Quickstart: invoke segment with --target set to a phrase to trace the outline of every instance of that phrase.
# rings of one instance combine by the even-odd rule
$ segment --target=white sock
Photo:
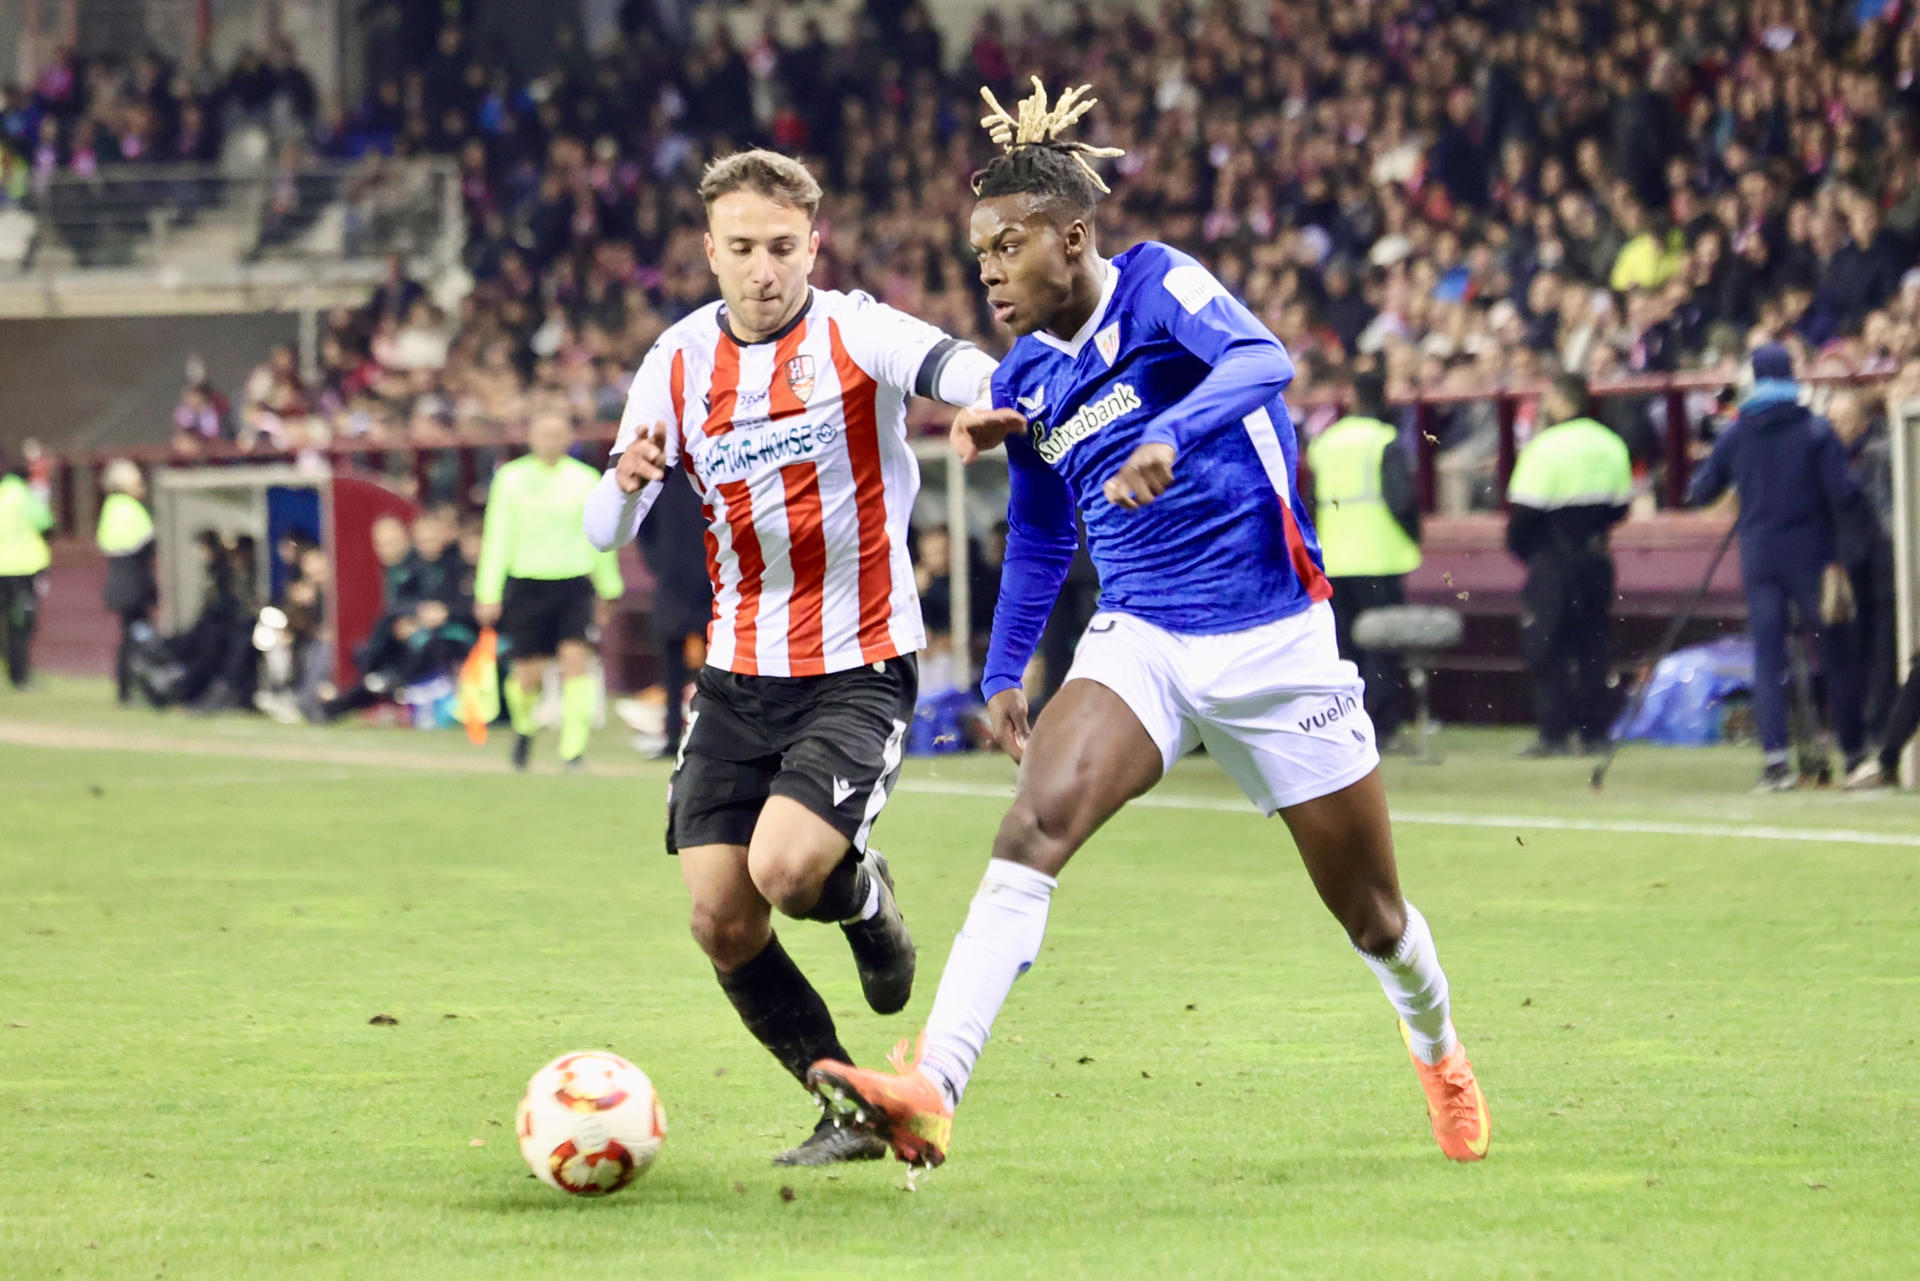
[[[990,1029],[1016,979],[1033,965],[1044,936],[1051,896],[1058,883],[1055,878],[1011,861],[992,859],[971,905],[967,919],[951,950],[925,1030],[925,1048],[919,1064],[956,1105],[990,1035]]]
[[[1404,934],[1390,954],[1381,958],[1360,951],[1361,958],[1374,971],[1387,997],[1411,1031],[1410,1048],[1415,1057],[1428,1065],[1439,1063],[1458,1043],[1450,1017],[1448,982],[1438,960],[1433,938],[1425,919],[1411,903],[1405,904],[1407,922]]]
[[[870,877],[869,890],[863,905],[859,912],[851,920],[855,922],[870,920],[879,913],[881,898],[881,882],[877,873],[871,873]]]

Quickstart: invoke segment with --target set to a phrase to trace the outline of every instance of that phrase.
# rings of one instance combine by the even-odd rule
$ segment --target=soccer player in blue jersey
[[[833,1115],[885,1137],[901,1160],[932,1167],[945,1159],[956,1105],[1013,983],[1037,958],[1057,876],[1084,841],[1201,742],[1262,812],[1282,817],[1320,895],[1397,1010],[1441,1151],[1462,1162],[1486,1155],[1490,1114],[1451,1022],[1447,982],[1425,919],[1401,896],[1375,742],[1355,667],[1339,658],[1317,542],[1295,485],[1297,445],[1283,395],[1295,371],[1282,345],[1195,259],[1151,241],[1106,260],[1096,250],[1093,209],[1106,189],[1085,158],[1117,153],[1060,138],[1093,102],[1072,89],[1050,108],[1040,82],[1015,118],[995,104],[986,122],[1004,151],[976,176],[970,235],[991,309],[1018,337],[992,381],[991,404],[961,411],[953,435],[963,459],[1005,441],[1011,469],[1008,544],[983,687],[995,736],[1021,766],[1016,797],[947,965],[916,1054],[896,1048],[893,1074],[822,1060],[808,1080]],[[1075,551],[1078,510],[1103,592],[1065,683],[1031,733],[1021,679]]]

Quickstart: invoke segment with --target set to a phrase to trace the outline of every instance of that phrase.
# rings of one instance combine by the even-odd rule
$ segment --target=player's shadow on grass
[[[846,1169],[831,1179],[817,1171],[762,1169],[741,1170],[721,1165],[702,1168],[650,1171],[631,1186],[605,1197],[575,1197],[558,1192],[532,1176],[509,1175],[502,1186],[469,1199],[469,1208],[488,1213],[524,1214],[603,1213],[608,1211],[657,1213],[668,1208],[740,1210],[782,1205],[781,1188],[792,1188],[795,1202],[835,1203],[846,1201],[870,1202],[874,1196],[895,1191],[903,1178],[896,1165],[890,1162]]]

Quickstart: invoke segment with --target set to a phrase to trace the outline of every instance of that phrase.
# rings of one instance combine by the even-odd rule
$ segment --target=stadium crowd
[[[865,6],[701,7],[687,48],[644,26],[595,55],[564,31],[552,61],[528,67],[446,25],[421,59],[399,59],[355,110],[317,121],[311,85],[280,45],[203,90],[148,57],[122,69],[56,63],[30,91],[10,90],[0,127],[35,169],[98,163],[79,138],[139,137],[122,158],[207,145],[187,122],[253,112],[331,156],[440,153],[456,158],[470,233],[462,278],[423,289],[398,270],[366,308],[333,316],[316,381],[278,355],[223,415],[217,390],[190,389],[177,417],[186,430],[284,446],[339,439],[422,445],[494,439],[526,418],[534,396],[562,397],[583,420],[615,417],[628,371],[664,326],[711,295],[692,175],[709,154],[762,142],[808,157],[827,184],[820,284],[858,288],[993,346],[962,232],[979,146],[977,85],[1007,96],[1026,73],[1098,86],[1093,140],[1125,149],[1104,218],[1109,250],[1150,234],[1198,252],[1290,346],[1305,400],[1354,362],[1380,362],[1395,393],[1529,384],[1563,368],[1591,376],[1733,366],[1761,338],[1785,341],[1803,372],[1895,372],[1920,385],[1920,148],[1920,20],[1907,4],[1558,2],[1346,5],[1278,0],[1257,24],[1239,6],[1170,0],[1157,14],[1089,5],[985,14],[968,48],[951,57],[921,2]],[[1473,404],[1445,414],[1439,434],[1453,466],[1487,473],[1496,437],[1491,407]],[[1664,401],[1614,398],[1604,413],[1644,470],[1658,466]]]
[[[1626,374],[1708,369],[1731,383],[1748,350],[1778,342],[1799,374],[1878,375],[1899,395],[1920,388],[1920,10],[1898,0],[1820,6],[1808,0],[1627,0],[1340,4],[1279,0],[1263,8],[1169,0],[1156,12],[1088,4],[986,11],[965,50],[949,50],[921,0],[698,7],[684,43],[644,23],[595,53],[562,29],[554,56],[531,66],[446,24],[370,63],[367,100],[329,118],[283,43],[216,78],[177,75],[151,56],[122,67],[59,61],[30,89],[7,89],[0,132],[13,176],[186,154],[237,124],[335,159],[440,154],[456,161],[469,237],[460,271],[415,281],[398,256],[366,304],[330,315],[313,369],[281,347],[231,397],[195,378],[173,416],[177,449],[228,438],[246,449],[483,447],[480,481],[536,409],[556,407],[611,434],[632,368],[665,326],[712,297],[695,176],[710,155],[762,143],[805,157],[826,186],[816,284],[860,289],[996,350],[965,238],[982,83],[1010,102],[1028,75],[1097,86],[1090,141],[1122,149],[1101,223],[1107,252],[1152,236],[1194,251],[1285,341],[1300,370],[1292,397],[1309,437],[1333,421],[1357,371],[1378,371],[1393,396],[1541,388],[1562,372],[1601,382]],[[1490,501],[1500,427],[1491,401],[1464,400],[1433,418],[1448,506]],[[1667,399],[1613,396],[1597,412],[1627,444],[1643,492],[1659,492]],[[1871,391],[1837,397],[1832,412],[1868,480],[1884,467],[1883,396]],[[471,510],[484,496],[449,455],[418,497]],[[1721,399],[1702,390],[1685,407],[1701,453],[1725,420]],[[1547,424],[1531,394],[1517,412],[1521,439]]]

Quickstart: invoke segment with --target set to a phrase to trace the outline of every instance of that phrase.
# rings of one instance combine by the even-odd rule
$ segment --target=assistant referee
[[[596,551],[583,532],[582,515],[587,496],[599,482],[600,472],[566,454],[574,436],[570,419],[562,412],[542,411],[529,424],[530,454],[499,467],[491,485],[475,586],[475,617],[484,626],[497,626],[512,670],[502,692],[516,737],[511,760],[517,770],[527,768],[535,727],[533,713],[549,661],[557,657],[561,674],[562,705],[559,756],[567,768],[581,768],[595,708],[595,692],[589,674],[591,647],[612,603],[623,595],[625,585],[614,553]]]

